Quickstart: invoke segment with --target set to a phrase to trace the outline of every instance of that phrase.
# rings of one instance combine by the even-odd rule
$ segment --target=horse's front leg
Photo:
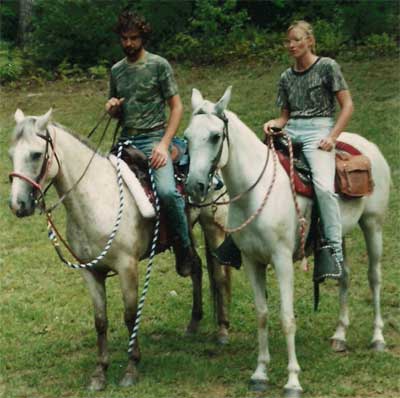
[[[138,285],[138,269],[137,265],[138,263],[137,259],[129,259],[127,266],[123,265],[120,268],[118,272],[122,293],[124,305],[124,318],[129,337],[130,337],[133,331],[137,313]],[[138,338],[136,338],[133,351],[128,360],[128,364],[123,377],[120,382],[120,386],[127,387],[134,385],[137,380],[137,372],[136,365],[140,359],[140,351]]]
[[[82,270],[82,275],[86,282],[93,302],[95,326],[97,332],[98,362],[96,368],[91,377],[91,380],[88,388],[93,391],[99,391],[104,389],[106,385],[106,373],[109,363],[107,340],[107,328],[108,324],[106,308],[106,295],[105,282],[106,274],[94,271]]]
[[[219,344],[224,345],[229,342],[229,335],[228,331],[230,323],[229,322],[229,306],[231,299],[231,271],[230,267],[221,265],[213,255],[211,250],[208,244],[206,244],[206,256],[210,287],[213,300],[214,310],[216,313],[216,318],[218,327],[217,340]]]
[[[214,215],[211,211],[207,213],[202,213],[200,217],[200,221],[204,234],[206,249],[206,256],[208,273],[211,293],[213,301],[213,305],[218,327],[217,338],[220,344],[227,344],[229,337],[228,333],[229,323],[229,306],[231,298],[231,271],[230,267],[221,265],[212,253],[224,241],[225,233],[215,224],[213,219]],[[225,213],[218,209],[216,215],[221,223],[225,223]]]
[[[270,356],[268,344],[268,310],[266,296],[266,279],[265,265],[259,264],[252,261],[246,257],[243,262],[245,270],[253,290],[254,297],[257,315],[258,329],[258,338],[259,350],[257,362],[257,367],[250,380],[250,388],[254,391],[266,391],[268,379],[267,372],[267,367],[270,361]]]
[[[300,372],[300,367],[298,363],[295,348],[295,341],[296,325],[293,306],[294,284],[294,277],[292,255],[291,251],[285,247],[281,247],[273,254],[272,259],[279,284],[281,303],[281,318],[283,330],[286,338],[288,354],[288,381],[284,387],[285,396],[290,397],[300,397],[303,390],[299,382],[298,375]]]

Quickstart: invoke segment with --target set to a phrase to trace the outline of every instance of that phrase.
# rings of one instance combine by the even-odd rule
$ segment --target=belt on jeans
[[[124,131],[126,131],[126,135],[133,136],[141,134],[144,134],[152,132],[161,130],[165,128],[165,125],[163,124],[161,125],[159,125],[152,128],[146,129],[142,129],[128,128]]]

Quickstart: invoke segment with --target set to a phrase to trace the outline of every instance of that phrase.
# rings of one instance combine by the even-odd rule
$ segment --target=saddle
[[[335,191],[342,197],[348,199],[353,199],[372,194],[374,184],[372,179],[370,159],[351,145],[344,142],[338,141],[336,144],[336,164]],[[293,147],[294,183],[296,192],[300,195],[311,198],[314,196],[311,171],[302,152],[302,143],[294,143]],[[284,168],[288,175],[290,175],[290,169],[289,146],[286,136],[274,136],[274,143],[275,147],[280,162]]]
[[[124,146],[121,154],[121,158],[129,167],[134,173],[141,184],[150,201],[154,206],[155,200],[154,193],[152,189],[148,169],[148,158],[143,152],[138,149],[131,146]],[[171,156],[173,163],[176,187],[178,191],[185,199],[186,211],[188,206],[186,199],[187,197],[184,186],[189,167],[189,157],[187,151],[187,146],[185,141],[175,137],[172,142]],[[163,252],[171,247],[175,237],[168,228],[168,224],[165,212],[161,205],[160,214],[160,226],[159,237],[156,249],[156,253]],[[118,144],[111,149],[112,154],[117,155],[118,149]],[[222,186],[222,182],[215,188],[219,190]],[[188,217],[188,226],[192,225]],[[189,217],[187,210],[185,215]]]

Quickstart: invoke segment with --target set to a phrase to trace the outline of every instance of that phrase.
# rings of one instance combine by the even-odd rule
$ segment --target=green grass
[[[142,361],[139,366],[140,380],[136,387],[120,389],[118,383],[126,363],[127,335],[123,322],[121,297],[117,278],[108,280],[110,364],[107,391],[95,395],[84,390],[96,360],[95,333],[93,327],[91,301],[79,274],[62,266],[47,239],[45,220],[38,215],[28,219],[16,219],[7,208],[9,162],[7,156],[8,141],[13,125],[13,114],[18,106],[27,114],[41,114],[54,107],[54,119],[83,135],[87,134],[101,115],[107,93],[107,81],[94,81],[78,83],[58,82],[31,87],[2,88],[0,115],[0,397],[9,398],[97,397],[184,398],[238,398],[259,396],[248,391],[247,384],[256,364],[257,346],[255,313],[251,290],[243,272],[234,272],[231,311],[231,340],[227,347],[218,347],[215,342],[214,327],[209,300],[205,299],[205,318],[197,336],[185,337],[184,330],[189,319],[191,300],[190,282],[177,276],[169,252],[157,257],[141,326]],[[348,333],[349,352],[343,355],[332,354],[328,343],[336,323],[338,309],[336,285],[330,282],[322,287],[321,311],[317,314],[313,313],[311,273],[303,273],[297,264],[295,306],[298,321],[297,352],[302,371],[300,378],[306,397],[400,397],[400,318],[399,287],[400,283],[399,206],[400,165],[399,161],[400,85],[397,60],[386,60],[342,65],[353,94],[356,110],[348,130],[359,133],[378,144],[391,165],[393,182],[391,200],[384,233],[382,304],[388,350],[379,354],[371,352],[368,347],[372,334],[372,304],[368,285],[365,248],[360,231],[354,231],[347,240],[352,271],[351,278],[350,305],[351,324]],[[207,99],[218,100],[228,85],[234,85],[230,107],[243,121],[260,134],[263,123],[278,113],[274,105],[277,79],[284,66],[238,64],[231,67],[175,68],[186,111],[180,132],[188,125],[191,88],[197,87]],[[274,272],[268,271],[270,320],[269,325],[272,361],[270,368],[271,390],[262,396],[280,396],[287,377],[287,361],[286,346],[279,319],[279,296]],[[59,226],[63,224],[63,210],[56,214]],[[142,275],[147,262],[140,264]],[[175,297],[169,294],[173,289],[179,294]],[[55,197],[52,192],[49,202]],[[203,244],[199,236],[200,249]]]

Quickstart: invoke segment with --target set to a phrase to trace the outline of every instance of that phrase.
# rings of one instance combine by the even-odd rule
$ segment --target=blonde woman
[[[333,249],[335,263],[339,272],[343,261],[342,244],[342,232],[338,199],[334,188],[335,166],[335,156],[334,151],[336,140],[347,124],[353,112],[353,105],[350,91],[339,66],[332,58],[316,56],[315,45],[315,39],[311,25],[304,21],[296,21],[288,28],[285,45],[294,60],[294,65],[283,72],[280,77],[278,89],[277,104],[281,109],[280,117],[264,123],[265,134],[271,132],[273,128],[284,128],[294,142],[301,142],[303,146],[303,152],[308,162],[312,172],[314,187],[320,211],[324,237]],[[340,110],[335,121],[335,109],[336,101],[339,105]]]

